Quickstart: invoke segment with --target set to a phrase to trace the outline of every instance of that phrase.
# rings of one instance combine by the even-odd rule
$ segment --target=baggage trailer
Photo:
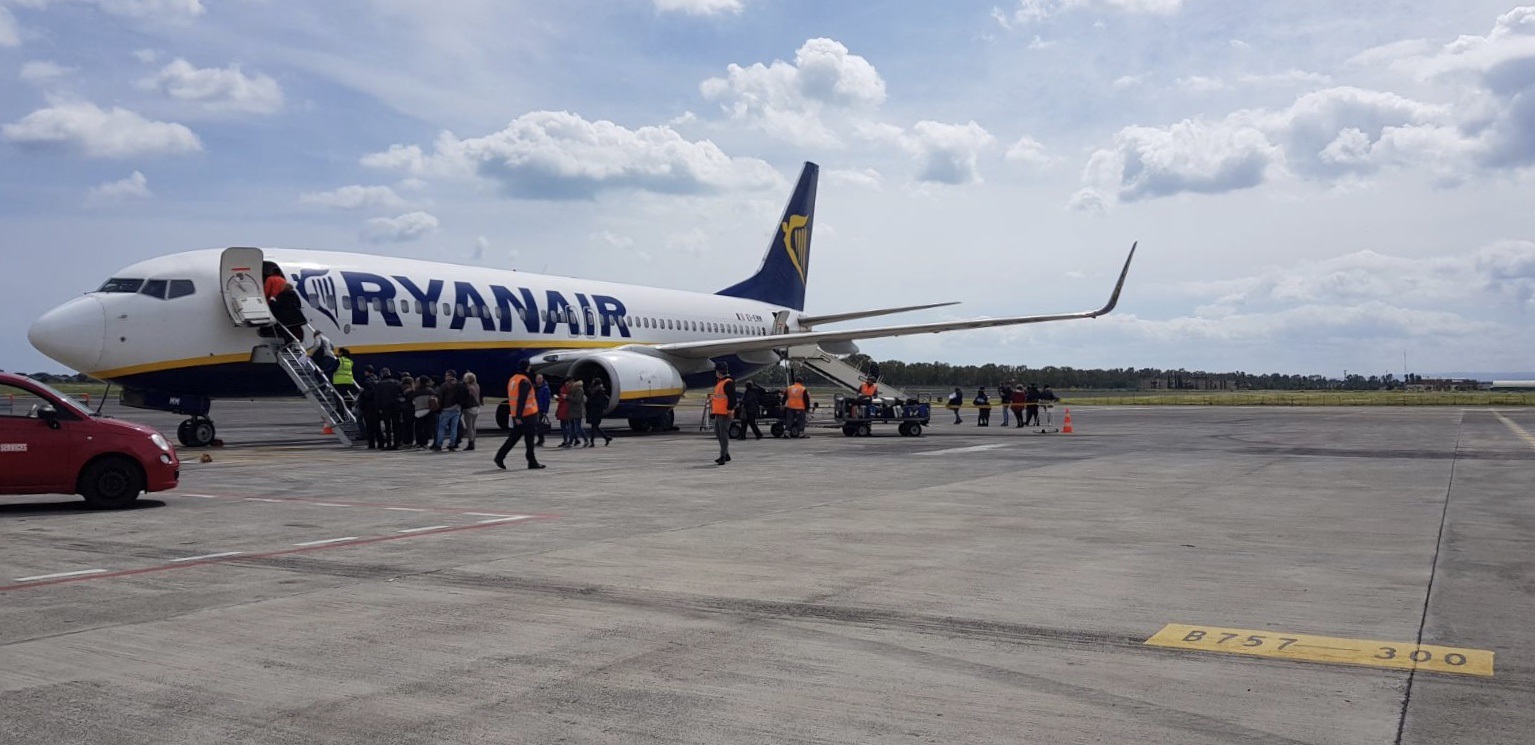
[[[900,436],[921,437],[923,427],[928,426],[931,412],[931,404],[912,399],[901,400],[888,398],[844,397],[839,396],[834,399],[835,418],[845,436],[870,436],[875,425],[897,424]]]

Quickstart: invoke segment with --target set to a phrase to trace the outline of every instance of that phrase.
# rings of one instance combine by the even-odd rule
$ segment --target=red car
[[[98,417],[68,396],[40,382],[21,375],[0,373],[0,494],[80,494],[95,508],[122,508],[137,499],[141,493],[173,489],[179,482],[179,461],[170,443],[153,428],[114,419]]]

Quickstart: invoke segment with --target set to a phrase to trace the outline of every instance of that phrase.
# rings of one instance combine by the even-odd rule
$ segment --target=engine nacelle
[[[609,392],[610,400],[607,412],[611,412],[622,402],[641,400],[652,403],[675,403],[685,392],[685,385],[679,370],[664,359],[628,351],[617,350],[596,352],[582,356],[571,364],[568,377],[584,380],[603,379]]]

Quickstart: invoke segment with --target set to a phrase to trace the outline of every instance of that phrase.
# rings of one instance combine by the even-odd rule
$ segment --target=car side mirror
[[[37,418],[47,423],[50,429],[58,429],[60,425],[58,413],[55,407],[50,404],[42,404],[37,411]]]

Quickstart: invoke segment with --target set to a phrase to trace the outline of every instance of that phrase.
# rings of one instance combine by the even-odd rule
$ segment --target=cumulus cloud
[[[201,151],[202,144],[196,135],[184,125],[150,120],[134,112],[116,107],[105,111],[90,102],[60,100],[49,107],[32,112],[18,121],[0,127],[0,133],[7,141],[30,147],[55,147],[73,149],[92,157],[119,158],[159,155],[176,155]]]
[[[485,178],[497,184],[510,196],[537,199],[588,199],[605,189],[637,189],[676,194],[694,194],[780,186],[782,177],[761,159],[731,158],[710,141],[690,142],[670,127],[642,127],[632,130],[608,121],[590,122],[573,113],[542,111],[521,115],[501,131],[479,138],[459,139],[450,132],[440,134],[429,153],[416,145],[397,145],[361,158],[364,166],[401,171],[409,175],[451,178]]]
[[[1011,12],[998,8],[993,8],[992,17],[1006,29],[1036,23],[1068,12],[1083,11],[1120,12],[1130,14],[1157,15],[1170,15],[1180,11],[1184,0],[1019,0],[1016,6]]]
[[[756,63],[748,67],[729,64],[725,77],[706,79],[699,88],[706,99],[719,102],[732,119],[794,144],[813,146],[833,146],[840,140],[823,118],[829,114],[864,111],[880,106],[886,98],[885,83],[874,66],[863,57],[850,53],[847,47],[833,39],[815,38],[805,42],[797,51],[793,63],[777,60],[770,65]]]
[[[135,170],[128,177],[121,180],[105,183],[92,188],[89,193],[89,202],[96,203],[116,202],[135,199],[147,199],[154,196],[147,185],[147,178],[139,171]]]
[[[962,125],[923,120],[916,123],[909,132],[893,125],[878,123],[863,123],[858,128],[859,134],[867,140],[897,146],[915,157],[918,163],[918,181],[958,185],[983,181],[977,167],[981,151],[995,144],[995,138],[974,120]]]
[[[212,111],[270,114],[282,109],[283,97],[279,84],[272,78],[265,75],[246,76],[236,64],[228,68],[197,68],[185,60],[178,58],[164,67],[155,75],[139,82],[144,89],[161,91],[176,99],[195,102]]]
[[[74,72],[73,68],[65,67],[49,61],[29,61],[22,66],[17,77],[22,81],[30,84],[42,86],[57,82]]]
[[[822,172],[822,178],[830,184],[858,186],[871,189],[880,189],[882,184],[882,176],[878,170],[871,168],[862,168],[858,169],[830,169]]]
[[[1005,161],[1037,166],[1049,165],[1055,160],[1049,153],[1046,147],[1030,136],[1024,135],[1006,150],[1004,157]]]
[[[730,13],[739,14],[743,9],[743,4],[741,0],[653,0],[654,6],[659,12],[678,12],[688,15],[705,16],[720,15]]]
[[[1221,79],[1202,76],[1188,76],[1176,80],[1175,84],[1184,89],[1193,92],[1211,92],[1226,89],[1226,85]]]
[[[1168,127],[1127,127],[1118,133],[1112,146],[1094,151],[1083,174],[1090,188],[1109,201],[1145,199],[1185,192],[1217,193],[1256,186],[1274,174],[1283,173],[1326,184],[1369,177],[1387,168],[1411,168],[1430,176],[1438,186],[1454,186],[1486,170],[1520,169],[1535,165],[1535,6],[1516,8],[1500,16],[1486,36],[1463,36],[1436,49],[1419,41],[1399,42],[1366,52],[1350,60],[1354,66],[1382,66],[1429,82],[1447,79],[1456,83],[1454,104],[1426,102],[1387,92],[1340,85],[1306,93],[1284,110],[1240,110],[1218,120],[1191,119]],[[1277,75],[1240,78],[1244,82],[1323,82],[1327,78],[1297,70]]]
[[[416,211],[390,218],[386,217],[374,218],[367,221],[363,231],[363,238],[374,243],[405,242],[416,240],[437,230],[439,226],[439,220],[434,216],[426,212]]]
[[[388,186],[374,186],[351,185],[330,191],[305,193],[300,196],[301,203],[346,210],[354,210],[366,208],[397,208],[405,206],[407,202]]]
[[[1282,72],[1263,74],[1244,74],[1237,77],[1237,82],[1246,85],[1310,85],[1314,84],[1327,85],[1332,84],[1332,78],[1328,75],[1295,69],[1291,69]]]

